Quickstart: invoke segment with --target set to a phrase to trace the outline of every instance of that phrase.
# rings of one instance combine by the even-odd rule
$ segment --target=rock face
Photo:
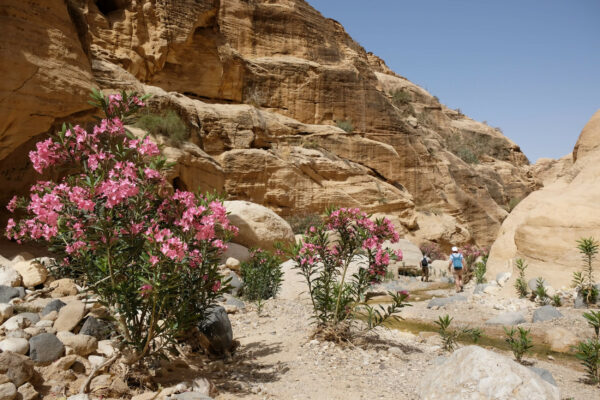
[[[469,346],[456,351],[443,363],[434,367],[423,379],[419,390],[420,398],[424,400],[486,399],[495,400],[560,400],[559,388],[547,382],[536,373],[504,356],[484,349],[477,346]]]
[[[554,182],[531,194],[520,203],[504,222],[498,238],[492,246],[487,266],[490,278],[500,271],[513,271],[512,277],[507,286],[511,288],[517,273],[514,263],[515,258],[522,258],[528,263],[527,276],[541,276],[553,287],[558,288],[570,285],[573,272],[582,270],[582,263],[576,241],[584,237],[600,238],[600,213],[598,213],[598,201],[600,194],[600,111],[597,111],[582,131],[573,154],[574,163]]]
[[[439,103],[433,95],[390,70],[382,60],[367,52],[347,34],[338,22],[323,17],[304,0],[260,1],[231,0],[157,1],[152,3],[121,1],[35,1],[24,4],[11,0],[2,4],[10,17],[2,17],[2,37],[7,38],[0,67],[4,77],[0,95],[3,99],[1,121],[0,175],[12,179],[0,199],[5,204],[12,192],[24,192],[35,177],[26,172],[26,154],[34,143],[28,139],[51,128],[51,124],[65,118],[85,120],[81,112],[87,110],[85,89],[95,86],[108,90],[127,88],[154,94],[149,107],[154,110],[174,109],[189,126],[190,141],[179,148],[164,149],[169,159],[177,162],[170,177],[176,187],[227,192],[230,199],[251,201],[268,207],[283,216],[319,213],[333,203],[397,216],[400,228],[417,239],[433,240],[446,247],[464,242],[491,243],[505,216],[509,200],[524,197],[537,186],[521,149],[502,135],[500,131],[473,120]],[[33,27],[21,35],[23,24]],[[11,54],[19,54],[16,64]]]

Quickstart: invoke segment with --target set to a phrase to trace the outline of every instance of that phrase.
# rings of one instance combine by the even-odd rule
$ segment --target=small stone
[[[16,386],[11,382],[7,382],[9,383],[0,384],[0,399],[3,400],[12,400],[16,398],[17,392]]]
[[[45,332],[45,330],[46,329],[34,326],[33,327],[29,327],[24,329],[24,330],[29,336],[30,337],[36,336],[40,334]]]
[[[211,382],[209,381],[205,378],[199,377],[201,378],[196,378],[192,383],[192,391],[198,393],[208,396],[210,395],[212,387]]]
[[[228,277],[231,278],[229,282],[230,288],[229,294],[233,296],[238,296],[240,291],[241,291],[243,285],[242,281],[238,275],[235,272],[231,271],[228,273]]]
[[[240,270],[240,266],[241,264],[239,260],[235,258],[231,257],[229,257],[226,261],[225,265],[228,268],[235,271],[239,271]]]
[[[40,317],[37,313],[25,312],[23,313],[17,314],[30,321],[30,326],[34,325],[38,322],[40,321]]]
[[[183,400],[213,400],[212,398],[203,394],[194,392],[183,392],[185,393],[181,393],[174,395],[174,399]]]
[[[76,394],[78,395],[73,395],[68,397],[67,400],[90,400],[88,395],[86,394]]]
[[[488,294],[492,294],[496,293],[500,291],[500,287],[499,286],[489,285],[483,289],[483,293]]]
[[[102,374],[95,377],[94,377],[90,383],[90,391],[93,392],[103,389],[109,388],[110,387],[112,382],[111,375],[107,374]]]
[[[88,316],[85,321],[79,333],[82,334],[92,336],[99,340],[105,339],[109,336],[111,332],[111,328],[110,324],[105,321],[99,320],[92,316]]]
[[[77,326],[82,319],[85,313],[85,304],[79,301],[71,301],[65,306],[60,309],[58,316],[54,324],[54,328],[58,331],[70,331]]]
[[[17,387],[30,380],[34,372],[34,366],[32,361],[27,357],[20,354],[8,352],[0,353],[0,374],[6,375],[11,382],[17,386]]]
[[[11,287],[16,287],[21,285],[22,280],[20,275],[14,268],[7,266],[0,266],[0,285]]]
[[[28,353],[29,347],[29,343],[27,339],[21,338],[6,338],[0,342],[0,348],[3,352],[7,352],[7,351],[24,355]]]
[[[499,286],[504,286],[505,283],[510,279],[511,275],[511,273],[509,272],[501,272],[497,274],[496,279],[497,282]]]
[[[89,355],[97,349],[98,342],[96,338],[92,336],[80,334],[74,334],[70,332],[66,331],[59,331],[56,336],[65,346],[68,346],[73,349],[76,354],[83,356]]]
[[[106,358],[101,356],[91,355],[88,358],[89,363],[92,368],[100,366],[100,365],[106,361]]]
[[[55,370],[60,371],[64,371],[68,370],[78,359],[80,357],[74,354],[72,355],[67,355],[58,359],[52,364],[52,368]]]
[[[29,342],[30,346],[30,356],[33,361],[42,363],[54,361],[59,358],[64,354],[65,350],[64,344],[53,334],[45,333],[31,338]]]
[[[42,316],[41,320],[46,320],[54,322],[57,318],[58,316],[58,312],[56,311],[52,311],[47,314]]]
[[[546,305],[536,310],[533,314],[533,319],[532,319],[534,323],[539,322],[547,321],[560,318],[564,316],[556,308],[550,305]]]
[[[466,296],[460,295],[455,295],[450,297],[444,298],[435,298],[431,300],[430,301],[427,306],[427,308],[440,307],[446,306],[446,305],[458,302],[466,302],[467,300]]]
[[[41,316],[45,316],[49,314],[54,311],[58,313],[60,309],[67,305],[66,304],[66,303],[58,299],[54,300],[53,300],[45,306],[41,312]]]
[[[233,306],[239,309],[245,309],[245,302],[237,298],[226,293],[224,295],[225,301],[225,305],[228,305]]]
[[[484,293],[485,288],[490,285],[486,283],[481,283],[483,284],[477,284],[474,289],[473,293],[476,294]]]
[[[107,357],[111,357],[115,354],[115,349],[113,345],[111,340],[102,340],[100,341],[99,341],[97,346],[97,350],[96,350],[98,354],[101,354]]]
[[[20,287],[13,287],[2,285],[0,285],[0,303],[9,303],[10,300],[17,298],[22,298],[25,296],[25,292],[24,288]]]
[[[14,309],[12,305],[4,303],[0,303],[0,323],[1,323],[12,316],[13,314]]]
[[[75,284],[72,279],[65,278],[63,279],[59,279],[50,283],[49,287],[53,289],[50,295],[53,298],[57,298],[76,295],[78,294],[77,286]]]
[[[200,331],[209,341],[209,351],[214,355],[225,356],[229,351],[233,344],[233,334],[230,321],[224,308],[220,306],[216,306],[209,311],[205,319],[200,323],[198,327]]]
[[[517,312],[506,312],[488,320],[484,324],[491,325],[516,325],[527,322],[521,313]]]
[[[548,370],[541,368],[532,366],[528,366],[528,368],[534,372],[542,378],[542,379],[555,386],[557,386],[557,384],[553,376]]]
[[[19,396],[19,400],[34,400],[39,398],[39,395],[31,383],[24,383],[26,384],[20,386],[18,389]]]
[[[146,392],[132,397],[131,400],[155,400],[158,394],[157,392]]]
[[[36,260],[32,260],[28,261],[17,262],[11,266],[20,274],[22,278],[23,286],[28,287],[32,287],[36,286],[45,282],[48,276],[48,272],[46,268],[40,261]]]
[[[18,314],[11,317],[2,324],[5,330],[9,331],[14,330],[23,329],[28,327],[31,325],[31,321],[25,317],[21,314]]]
[[[29,340],[31,337],[31,335],[24,330],[22,329],[16,329],[14,330],[8,331],[6,335],[7,337],[16,338],[23,338]]]
[[[53,326],[53,321],[47,320],[41,320],[37,322],[35,326],[37,327],[44,328],[48,328]]]

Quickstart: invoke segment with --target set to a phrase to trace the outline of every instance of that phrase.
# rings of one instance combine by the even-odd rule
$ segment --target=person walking
[[[456,291],[457,293],[463,291],[463,272],[464,258],[462,254],[463,253],[459,253],[458,249],[455,245],[452,249],[452,253],[450,256],[448,267],[449,273],[452,269],[455,281]]]
[[[429,266],[431,262],[431,259],[426,255],[424,255],[422,261],[421,259],[422,274],[421,281],[429,282],[429,273],[430,269]]]

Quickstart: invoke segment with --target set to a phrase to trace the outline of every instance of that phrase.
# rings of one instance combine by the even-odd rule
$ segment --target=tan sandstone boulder
[[[253,203],[245,201],[225,201],[224,204],[228,213],[228,217],[233,225],[238,227],[239,231],[238,235],[234,237],[233,241],[249,248],[260,248],[268,250],[274,250],[274,242],[280,242],[283,244],[291,244],[294,240],[294,235],[290,226],[285,220],[266,207]]]
[[[512,278],[506,286],[506,294],[512,289],[512,284],[518,275],[515,266],[515,259],[522,258],[530,265],[526,273],[528,278],[542,277],[554,288],[569,287],[573,272],[582,270],[582,262],[577,247],[577,240],[584,237],[593,237],[600,240],[600,214],[598,204],[600,195],[600,114],[598,110],[582,131],[573,155],[575,162],[557,181],[531,194],[519,203],[504,222],[497,240],[493,244],[488,262],[488,275],[491,280],[500,272],[512,272]]]

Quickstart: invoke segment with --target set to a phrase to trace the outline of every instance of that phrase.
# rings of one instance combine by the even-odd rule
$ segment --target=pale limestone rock
[[[26,355],[29,349],[29,343],[27,339],[23,338],[14,338],[10,337],[0,341],[0,349],[4,352],[8,351],[11,352]]]
[[[115,351],[115,349],[113,345],[111,340],[100,340],[102,341],[98,341],[97,348],[97,353],[104,355],[102,356],[110,357],[114,355]]]
[[[23,385],[22,385],[17,389],[19,396],[19,400],[34,400],[39,398],[39,394],[35,389],[32,384],[28,382]]]
[[[48,276],[48,272],[45,266],[41,262],[34,260],[29,261],[23,261],[15,263],[12,266],[22,277],[23,286],[28,287],[32,287],[40,284],[45,282]]]
[[[225,261],[227,262],[225,264],[227,268],[234,271],[239,272],[241,263],[240,262],[238,259],[231,257],[230,257]]]
[[[418,390],[421,400],[489,399],[494,400],[560,400],[560,393],[558,388],[543,380],[539,375],[527,368],[502,355],[489,351],[477,346],[467,346],[456,351],[441,364],[434,367],[424,376]]]
[[[76,355],[86,356],[95,351],[98,346],[98,342],[96,338],[92,336],[80,334],[74,334],[70,332],[66,331],[58,331],[57,338],[66,346],[72,348]]]
[[[4,322],[4,321],[12,316],[14,310],[12,305],[4,303],[0,303],[0,323]]]
[[[69,302],[66,306],[62,307],[58,313],[58,316],[54,323],[54,328],[58,331],[70,331],[77,326],[84,316],[85,312],[85,304],[77,300]]]
[[[49,287],[53,289],[50,295],[53,298],[60,298],[68,296],[77,295],[78,291],[76,286],[72,279],[64,278],[66,279],[59,279],[52,282]]]
[[[21,275],[13,268],[10,266],[6,266],[0,265],[0,285],[15,287],[20,286],[22,281]]]
[[[11,400],[15,399],[17,395],[17,391],[16,386],[11,382],[7,382],[9,383],[0,384],[0,399],[5,400]]]

